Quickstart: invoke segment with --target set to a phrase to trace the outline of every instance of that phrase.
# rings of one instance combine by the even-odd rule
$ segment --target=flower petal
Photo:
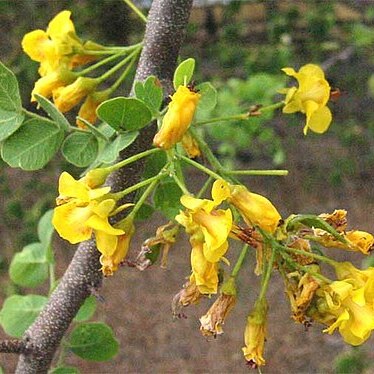
[[[307,127],[311,129],[313,132],[321,134],[327,131],[329,127],[332,120],[332,116],[331,112],[329,108],[324,106],[314,111],[307,122]]]

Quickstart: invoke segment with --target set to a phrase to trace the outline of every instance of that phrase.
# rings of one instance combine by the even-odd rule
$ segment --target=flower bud
[[[57,108],[63,113],[68,111],[78,104],[85,96],[91,93],[95,90],[98,83],[97,79],[84,77],[79,77],[75,82],[67,86],[58,88],[59,89],[54,90],[53,95],[54,102]]]
[[[153,142],[155,146],[166,150],[172,147],[181,140],[191,123],[194,116],[197,105],[201,95],[189,89],[188,87],[181,85],[173,95],[167,111],[163,119],[161,128],[155,136]]]
[[[88,95],[86,99],[81,106],[78,113],[78,116],[92,124],[96,123],[97,117],[96,108],[104,101],[108,99],[109,95],[108,91],[101,91],[99,92],[95,92]],[[87,127],[84,122],[77,118],[76,122],[77,126],[84,129]]]
[[[273,233],[276,229],[281,218],[280,214],[274,206],[268,199],[261,195],[253,193],[247,190],[247,188],[241,185],[231,185],[229,186],[231,194],[228,200],[231,203],[238,209],[247,225],[256,225],[266,231]]]
[[[246,346],[242,348],[244,356],[248,363],[251,367],[256,368],[259,366],[265,365],[265,360],[263,356],[265,341],[266,341],[267,327],[267,314],[268,308],[266,300],[262,299],[263,300],[257,300],[253,310],[250,314],[247,319],[247,323],[244,336]]]

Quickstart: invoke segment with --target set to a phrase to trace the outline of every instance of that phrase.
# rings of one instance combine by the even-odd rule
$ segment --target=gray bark
[[[31,327],[25,333],[23,340],[26,344],[26,351],[30,353],[20,355],[16,373],[21,374],[38,374],[47,373],[57,349],[72,320],[85,300],[92,292],[100,287],[102,282],[99,260],[99,253],[96,248],[94,241],[91,240],[80,244],[68,268],[56,289],[51,296],[48,303]],[[150,75],[154,75],[158,77],[163,85],[166,93],[170,93],[172,87],[171,82],[180,48],[192,5],[192,0],[154,0],[148,18],[143,49],[136,74],[136,80],[143,80]],[[136,164],[112,174],[108,179],[107,183],[112,187],[112,191],[121,190],[138,182],[142,171],[141,165]],[[120,157],[125,158],[149,148],[152,142],[154,131],[150,125],[137,139]]]

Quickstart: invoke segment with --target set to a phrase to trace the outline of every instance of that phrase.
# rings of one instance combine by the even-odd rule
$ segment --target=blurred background
[[[302,115],[284,116],[279,111],[246,121],[209,125],[204,130],[217,155],[227,166],[239,168],[282,168],[290,170],[288,177],[247,177],[242,180],[251,190],[269,197],[285,217],[292,213],[324,213],[339,208],[347,209],[349,226],[374,233],[374,111],[374,2],[370,0],[293,1],[281,0],[255,1],[201,1],[195,3],[181,56],[195,58],[197,62],[195,81],[211,81],[218,90],[218,106],[211,112],[198,112],[198,117],[227,115],[244,111],[254,104],[270,104],[278,98],[277,90],[291,83],[279,69],[288,66],[297,69],[304,64],[312,62],[322,66],[332,87],[339,88],[341,94],[338,100],[329,104],[334,117],[330,130],[322,136],[310,133],[305,137],[302,132],[304,119]],[[108,363],[90,363],[71,356],[66,361],[78,367],[82,373],[134,372],[191,373],[243,373],[247,371],[241,352],[246,315],[255,299],[258,281],[252,274],[254,258],[250,255],[240,277],[239,302],[226,324],[224,336],[208,341],[200,335],[198,318],[205,313],[212,301],[204,300],[199,306],[187,308],[188,319],[173,322],[170,310],[171,297],[180,289],[189,271],[189,243],[185,240],[172,249],[167,270],[155,266],[142,273],[132,268],[124,268],[112,278],[106,280],[100,293],[105,300],[97,309],[94,319],[106,321],[114,330],[121,345],[120,355]],[[22,53],[20,43],[24,34],[37,28],[45,29],[50,19],[62,9],[71,9],[78,34],[82,38],[115,45],[141,40],[143,25],[120,0],[31,0],[4,1],[0,2],[0,60],[14,71],[19,79],[24,106],[33,109],[29,103],[30,93],[37,76],[37,64]],[[372,339],[359,349],[346,346],[338,335],[326,336],[321,333],[322,326],[316,325],[305,331],[303,327],[292,322],[280,277],[274,276],[270,293],[270,320],[264,373],[374,373]],[[0,276],[1,282],[0,303],[9,295],[33,293],[44,289],[23,289],[10,282],[7,272],[12,256],[25,245],[36,240],[36,222],[46,210],[53,207],[58,177],[62,170],[80,173],[60,158],[53,161],[44,170],[29,173],[0,164]],[[143,239],[153,235],[162,217],[155,215],[152,220],[138,224],[131,256],[135,256]],[[62,275],[75,250],[56,237],[57,275]],[[372,257],[361,264],[361,257],[336,251],[337,258],[352,260],[357,266],[373,264]],[[14,371],[16,358],[0,354],[0,363],[6,373]],[[150,1],[133,1],[146,11]],[[200,175],[191,172],[191,179],[201,184]]]

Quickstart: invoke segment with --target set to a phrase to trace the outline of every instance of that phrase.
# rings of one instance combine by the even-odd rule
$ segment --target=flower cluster
[[[187,195],[182,196],[181,203],[187,209],[176,216],[175,220],[185,227],[186,231],[190,236],[190,241],[192,248],[191,256],[192,278],[202,294],[212,294],[217,292],[218,284],[218,263],[224,256],[228,248],[228,236],[233,233],[233,215],[231,209],[216,209],[220,204],[226,201],[234,206],[240,213],[247,224],[253,226],[258,226],[272,233],[277,226],[281,217],[271,202],[263,196],[248,191],[243,185],[231,185],[223,180],[216,180],[212,188],[212,200],[195,198]]]
[[[202,335],[207,336],[223,334],[223,323],[236,303],[236,289],[235,285],[236,271],[222,284],[220,261],[228,262],[224,257],[228,250],[229,237],[243,241],[257,252],[257,274],[262,274],[263,279],[261,292],[253,310],[248,317],[243,352],[250,367],[265,365],[264,350],[267,331],[267,318],[268,308],[265,296],[266,289],[273,269],[278,269],[284,279],[286,294],[290,301],[292,315],[295,322],[310,326],[313,320],[327,326],[324,332],[332,333],[337,329],[346,342],[353,345],[359,345],[366,341],[374,328],[374,309],[373,305],[374,285],[374,268],[360,271],[350,263],[339,263],[314,252],[311,245],[312,241],[327,248],[334,247],[367,254],[373,247],[373,238],[371,234],[356,230],[347,231],[346,211],[338,210],[332,213],[312,217],[291,216],[283,221],[276,207],[264,196],[251,192],[244,185],[233,185],[222,179],[214,181],[211,193],[212,200],[195,198],[188,195],[182,196],[181,202],[185,209],[176,216],[177,222],[184,226],[192,247],[191,258],[191,266],[192,272],[187,289],[194,289],[193,298],[187,297],[186,288],[180,292],[174,301],[174,310],[197,302],[205,295],[216,294],[220,288],[220,294],[207,313],[200,318]],[[323,275],[319,262],[324,261],[334,266],[338,280],[330,280]],[[234,222],[238,212],[244,223]],[[226,209],[218,208],[224,204],[228,207]]]
[[[39,72],[41,78],[36,82],[31,95],[31,101],[36,101],[35,93],[48,98],[52,96],[56,107],[62,112],[68,112],[86,98],[80,109],[78,116],[92,123],[96,121],[96,109],[100,103],[108,98],[108,91],[95,92],[99,81],[93,78],[85,77],[73,70],[98,59],[97,53],[104,52],[105,47],[91,41],[84,42],[77,36],[74,25],[71,19],[71,12],[66,10],[57,14],[50,22],[46,31],[39,29],[27,33],[22,40],[22,48],[31,59],[40,63]],[[81,121],[77,120],[77,126],[86,127]]]
[[[54,211],[53,224],[59,235],[63,238],[74,244],[90,239],[93,234],[95,238],[97,247],[101,254],[100,261],[102,265],[102,270],[104,275],[112,275],[127,254],[131,238],[134,232],[133,220],[131,218],[123,220],[113,226],[109,222],[109,217],[119,211],[116,200],[110,193],[110,187],[103,187],[107,173],[104,169],[92,169],[86,176],[79,180],[75,180],[71,175],[66,172],[62,173],[59,180],[59,196],[56,200],[57,206]],[[123,209],[129,206],[129,203],[119,208]]]

